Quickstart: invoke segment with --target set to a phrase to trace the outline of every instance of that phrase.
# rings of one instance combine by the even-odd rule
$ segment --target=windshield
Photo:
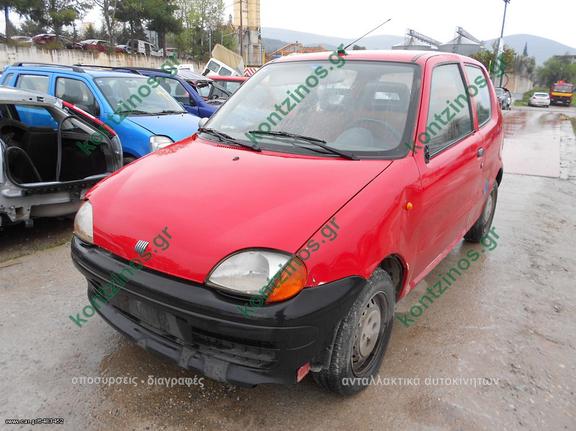
[[[534,96],[537,97],[547,97],[549,96],[548,93],[534,93]]]
[[[120,113],[128,113],[144,115],[154,115],[164,113],[182,113],[186,112],[178,102],[167,92],[160,86],[154,87],[147,83],[148,79],[145,77],[132,76],[128,75],[124,76],[98,78],[94,80],[115,112]]]
[[[558,92],[572,93],[573,88],[572,84],[568,84],[564,83],[562,84],[554,84],[553,87],[553,91]]]
[[[256,134],[259,147],[279,151],[298,152],[303,151],[290,144],[290,139],[280,139],[265,132],[279,132],[308,137],[323,141],[329,147],[359,156],[396,157],[405,155],[409,146],[401,145],[411,133],[414,121],[414,96],[418,73],[418,66],[406,63],[350,61],[336,65],[327,61],[304,61],[300,62],[273,63],[263,68],[242,86],[227,103],[222,106],[208,123],[207,127],[223,132],[235,139],[255,142],[253,131],[261,131]]]
[[[506,92],[501,88],[497,87],[496,89],[495,87],[495,91],[498,96],[499,94],[499,96],[504,94]]]

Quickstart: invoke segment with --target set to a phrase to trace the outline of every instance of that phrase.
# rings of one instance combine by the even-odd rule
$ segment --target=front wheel
[[[369,280],[367,284],[338,327],[336,338],[332,347],[332,355],[328,368],[312,374],[315,381],[325,389],[343,395],[352,395],[365,389],[373,376],[377,375],[392,332],[395,299],[393,282],[387,272],[381,269],[377,269]]]
[[[479,243],[483,237],[487,235],[490,229],[495,212],[498,193],[498,182],[495,181],[493,188],[485,203],[482,213],[475,223],[465,235],[464,238],[467,242]]]

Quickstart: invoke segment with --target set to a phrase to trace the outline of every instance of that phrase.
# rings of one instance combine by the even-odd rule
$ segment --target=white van
[[[202,75],[207,76],[217,75],[224,76],[242,76],[238,71],[234,69],[222,62],[214,58],[211,58],[203,70]]]

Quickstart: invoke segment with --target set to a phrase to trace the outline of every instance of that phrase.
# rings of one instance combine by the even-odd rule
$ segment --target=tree
[[[116,19],[120,22],[127,23],[129,28],[129,38],[132,39],[140,38],[144,33],[142,25],[142,22],[147,19],[144,2],[143,0],[122,0],[117,4],[116,11]]]
[[[92,23],[90,23],[86,26],[83,36],[82,34],[83,39],[87,40],[88,39],[97,39],[96,31]]]
[[[10,11],[14,11],[19,15],[23,17],[39,20],[43,1],[41,0],[0,0],[0,5],[4,11],[4,14],[6,26],[6,37],[9,38],[14,32],[14,27],[11,22],[9,17]]]
[[[83,14],[91,4],[85,0],[40,0],[41,7],[38,10],[38,23],[44,26],[51,28],[56,35],[61,35],[63,32],[63,27],[72,25],[74,21],[82,17]]]
[[[366,47],[361,46],[354,44],[352,48],[352,50],[366,50]]]
[[[224,14],[225,6],[223,0],[178,0],[179,9],[176,13],[179,20],[183,25],[183,30],[176,39],[176,42],[180,52],[189,53],[195,58],[207,58],[210,54],[210,36],[213,43],[220,42],[229,48],[236,48],[236,37],[234,29],[230,26],[224,24]]]
[[[573,82],[576,81],[576,64],[571,64],[570,60],[568,56],[554,56],[546,61],[542,67],[538,68],[537,72],[537,76],[539,83],[545,86],[549,86],[553,83],[562,80],[569,82]]]
[[[147,28],[158,33],[159,44],[166,57],[166,33],[168,32],[179,33],[182,29],[180,21],[176,19],[175,12],[178,9],[172,0],[144,0],[145,6],[145,14],[149,20]]]
[[[116,16],[117,6],[118,0],[94,0],[94,3],[99,7],[104,19],[104,23],[106,27],[106,31],[109,37],[108,39],[111,46],[116,46]]]

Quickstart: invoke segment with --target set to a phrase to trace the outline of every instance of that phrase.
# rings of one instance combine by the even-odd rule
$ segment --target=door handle
[[[477,157],[479,158],[483,157],[485,152],[484,148],[480,147],[477,151]]]

